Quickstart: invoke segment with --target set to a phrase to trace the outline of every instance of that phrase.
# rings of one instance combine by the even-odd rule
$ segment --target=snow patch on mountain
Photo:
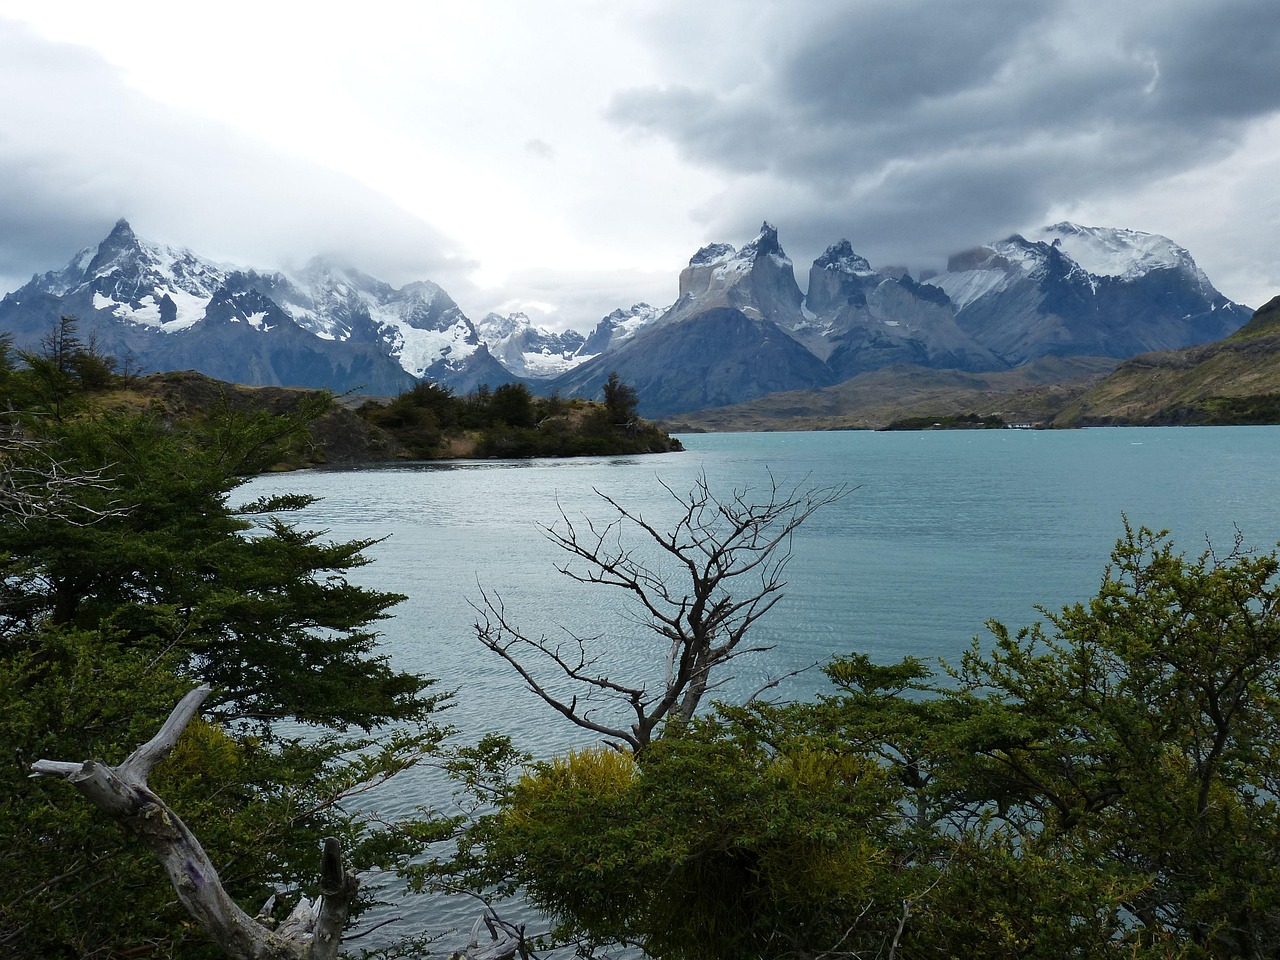
[[[1091,274],[1100,277],[1138,278],[1158,269],[1186,269],[1206,286],[1210,283],[1186,249],[1161,235],[1120,228],[1088,227],[1064,221],[1040,229],[1029,238],[1056,245],[1074,261]]]
[[[819,269],[863,277],[875,276],[876,272],[867,259],[855,253],[849,240],[843,239],[829,246],[822,256],[815,260],[815,264]]]
[[[475,325],[479,337],[487,346],[491,355],[517,376],[535,379],[551,379],[570,370],[592,358],[596,354],[583,351],[587,338],[573,330],[557,332],[535,325],[524,312],[517,312],[504,316],[492,312]]]
[[[1001,292],[1020,279],[1043,280],[1054,250],[1069,264],[1068,275],[1073,274],[1096,291],[1100,278],[1138,279],[1156,270],[1167,269],[1179,270],[1192,277],[1206,295],[1213,295],[1211,283],[1186,250],[1164,236],[1123,228],[1088,227],[1064,221],[1031,231],[1027,236],[1016,235],[954,257],[948,272],[929,279],[928,283],[944,290],[959,310],[988,294]]]
[[[600,320],[577,353],[584,358],[594,357],[608,350],[614,350],[632,339],[641,331],[653,324],[670,311],[672,307],[657,308],[640,301],[627,310],[617,309]]]
[[[389,354],[411,375],[422,378],[437,363],[455,366],[479,350],[481,342],[473,325],[441,287],[431,281],[415,281],[399,289],[352,268],[316,257],[296,274],[277,274],[265,279],[271,295],[294,321],[317,337],[339,341],[371,337],[383,341]]]
[[[158,286],[155,293],[161,294],[159,302],[154,294],[148,294],[134,302],[118,301],[98,291],[94,291],[92,303],[95,309],[108,310],[115,316],[130,323],[156,328],[168,334],[186,329],[203,319],[213,293],[206,295],[195,294],[170,286]],[[165,310],[161,307],[166,298],[173,304],[173,319],[165,320]]]
[[[951,258],[948,271],[931,278],[924,283],[944,290],[958,312],[985,296],[1002,292],[1021,280],[1039,281],[1047,276],[1054,245],[1044,240],[1031,240],[1016,234],[1011,237],[970,250]],[[1094,278],[1057,244],[1058,252],[1069,264],[1068,273],[1078,273],[1083,281],[1095,287]]]
[[[608,316],[613,322],[613,340],[615,344],[623,342],[632,338],[642,329],[655,321],[667,311],[669,307],[655,308],[644,302],[635,304],[626,312],[618,310]]]
[[[532,321],[524,312],[515,312],[504,316],[491,312],[475,324],[478,335],[482,341],[489,345],[492,351],[493,346],[533,326]]]
[[[444,329],[425,329],[389,320],[382,325],[389,338],[390,353],[399,362],[401,367],[414,376],[421,378],[432,365],[442,362],[452,365],[460,362],[475,353],[479,347],[474,330],[466,319],[462,320]]]
[[[995,268],[984,268],[940,274],[926,282],[943,290],[952,302],[956,311],[960,310],[984,296],[1004,290],[1013,282],[1017,274],[1007,269]]]

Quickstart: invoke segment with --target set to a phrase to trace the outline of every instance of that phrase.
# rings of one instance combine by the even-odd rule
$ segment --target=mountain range
[[[1127,357],[1222,339],[1246,323],[1252,311],[1221,296],[1187,251],[1160,235],[1063,223],[959,252],[943,274],[915,279],[905,269],[874,268],[844,239],[833,244],[810,266],[805,293],[770,223],[740,249],[721,243],[697,250],[679,276],[677,300],[663,309],[640,303],[604,316],[589,333],[542,330],[523,314],[488,315],[474,324],[440,286],[425,279],[397,288],[350,267],[316,258],[298,272],[261,271],[214,263],[189,251],[143,240],[121,219],[102,242],[79,252],[64,268],[38,276],[0,300],[0,327],[21,347],[35,346],[60,316],[75,315],[98,348],[145,370],[191,369],[244,384],[318,387],[394,396],[422,379],[461,391],[522,381],[537,393],[596,397],[613,370],[639,392],[641,414],[655,416],[733,404],[774,393],[825,387],[895,365],[974,372],[1008,371],[1047,357]]]

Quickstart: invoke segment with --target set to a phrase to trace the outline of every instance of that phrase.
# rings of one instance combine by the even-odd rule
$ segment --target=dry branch
[[[635,619],[660,646],[653,659],[666,664],[666,674],[658,685],[650,679],[617,679],[590,650],[598,639],[569,635],[570,643],[521,631],[509,617],[500,596],[482,589],[475,628],[481,643],[508,662],[538,697],[577,726],[599,734],[615,745],[637,752],[650,742],[664,720],[690,720],[709,691],[727,678],[712,676],[737,657],[768,648],[744,643],[747,633],[781,598],[795,530],[817,510],[847,495],[849,486],[815,487],[802,483],[786,489],[771,477],[765,496],[756,503],[744,489],[722,496],[712,491],[706,477],[701,475],[686,495],[662,485],[679,507],[674,527],[661,530],[637,511],[596,490],[613,515],[608,521],[570,518],[562,509],[559,523],[543,530],[548,539],[573,559],[557,569],[575,582],[617,588],[629,597],[637,612]],[[670,563],[676,573],[662,572],[626,541],[628,535]],[[602,703],[623,711],[626,721],[601,716]]]
[[[55,518],[76,526],[86,526],[107,518],[122,515],[130,511],[128,506],[110,498],[97,506],[89,506],[87,493],[99,498],[110,495],[114,488],[106,478],[105,468],[85,471],[72,467],[53,456],[49,443],[24,437],[12,430],[0,431],[0,518],[24,526],[39,520]]]
[[[211,691],[207,684],[189,692],[175,708],[158,733],[115,768],[91,759],[81,763],[40,759],[32,765],[33,776],[56,776],[69,780],[93,804],[136,836],[162,864],[183,906],[226,954],[238,960],[331,960],[337,956],[346,917],[358,886],[356,875],[342,866],[341,847],[335,839],[325,840],[320,898],[313,902],[304,897],[287,919],[276,929],[244,912],[224,890],[216,869],[198,840],[172,809],[146,783],[153,768],[172,751],[182,733]]]

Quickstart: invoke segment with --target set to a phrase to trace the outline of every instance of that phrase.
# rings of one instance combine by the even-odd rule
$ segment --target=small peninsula
[[[138,376],[116,376],[83,396],[85,413],[149,414],[173,422],[210,419],[224,412],[260,412],[307,421],[307,427],[287,443],[275,470],[441,459],[506,459],[659,453],[683,450],[680,441],[634,413],[635,393],[628,385],[611,377],[606,402],[534,396],[524,385],[508,384],[492,390],[482,386],[469,395],[457,396],[450,389],[424,382],[393,398],[335,397],[328,391],[286,387],[254,387],[226,382],[189,370]]]

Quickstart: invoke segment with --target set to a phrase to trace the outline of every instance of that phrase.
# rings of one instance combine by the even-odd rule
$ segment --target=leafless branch
[[[768,648],[743,644],[748,631],[781,600],[795,530],[817,510],[848,495],[850,486],[813,487],[806,481],[785,488],[773,476],[758,502],[745,487],[722,496],[714,492],[703,474],[685,494],[659,481],[678,507],[673,527],[665,530],[607,494],[594,491],[609,509],[609,519],[574,518],[561,507],[559,522],[543,530],[548,540],[571,556],[558,570],[575,582],[620,589],[633,603],[631,618],[659,644],[662,652],[654,661],[667,664],[663,681],[613,679],[598,655],[591,652],[601,638],[570,636],[568,643],[524,632],[513,624],[499,595],[481,589],[475,626],[480,642],[506,660],[536,695],[570,721],[638,752],[649,743],[665,720],[691,720],[708,691],[728,679],[714,675],[734,658]],[[601,721],[597,711],[602,700],[624,706],[630,724]],[[658,558],[670,561],[670,571],[651,559],[656,549]]]
[[[188,693],[172,712],[158,733],[114,768],[90,759],[81,763],[41,759],[32,764],[33,776],[57,776],[70,780],[87,799],[138,838],[162,864],[183,906],[225,953],[238,960],[332,960],[337,957],[343,925],[359,884],[353,872],[343,869],[340,843],[331,838],[325,840],[319,898],[313,902],[304,897],[281,925],[274,930],[263,918],[250,917],[228,895],[212,862],[196,837],[177,815],[146,783],[153,768],[171,753],[180,736],[211,691],[206,684]]]
[[[46,443],[10,432],[0,438],[0,518],[25,526],[36,521],[54,518],[78,526],[87,526],[109,517],[127,514],[129,507],[112,498],[97,506],[86,504],[85,492],[109,495],[114,487],[105,478],[105,469],[77,472],[54,456]]]

